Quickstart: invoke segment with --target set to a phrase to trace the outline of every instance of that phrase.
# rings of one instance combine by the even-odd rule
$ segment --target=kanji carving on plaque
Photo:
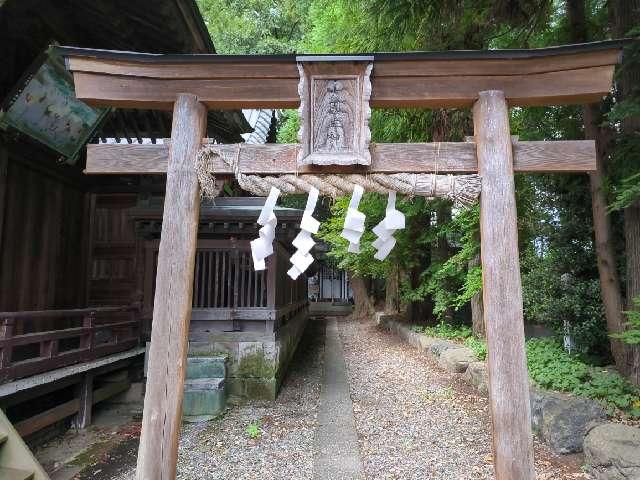
[[[301,144],[298,160],[301,164],[328,165],[332,164],[347,165],[357,164],[370,165],[371,159],[369,151],[370,135],[369,123],[370,113],[369,101],[371,94],[370,76],[373,65],[368,57],[360,57],[346,61],[337,61],[330,57],[325,60],[318,60],[314,57],[299,57],[298,64],[300,75],[299,91],[301,102],[299,110],[300,126],[298,137]]]

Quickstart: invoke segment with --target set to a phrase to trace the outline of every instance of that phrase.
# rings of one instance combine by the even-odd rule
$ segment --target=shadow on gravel
[[[318,360],[322,357],[324,349],[326,326],[326,321],[325,317],[319,317],[309,321],[297,347],[296,351],[291,360],[284,378],[277,401],[283,396],[287,396],[289,385],[310,376],[319,375],[318,382],[321,382],[322,369],[318,370],[317,365]]]

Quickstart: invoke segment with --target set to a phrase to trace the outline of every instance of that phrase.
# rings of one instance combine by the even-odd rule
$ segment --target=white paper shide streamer
[[[350,241],[349,242],[348,252],[355,253],[359,253],[360,249],[359,242],[365,228],[365,214],[359,211],[358,208],[361,198],[364,192],[363,188],[359,185],[355,185],[348,208],[343,229],[340,236]]]
[[[262,226],[259,231],[259,238],[250,242],[253,261],[255,270],[265,270],[266,266],[264,259],[273,253],[273,241],[275,237],[275,232],[277,224],[277,219],[273,211],[281,191],[274,187],[272,187],[259,216],[257,223]]]
[[[405,218],[404,214],[395,208],[396,196],[396,191],[390,191],[388,197],[388,201],[386,209],[386,214],[382,221],[371,230],[378,238],[371,244],[377,251],[373,258],[383,261],[389,254],[396,244],[396,240],[393,236],[396,230],[405,228]]]
[[[301,230],[291,244],[297,249],[290,259],[292,266],[287,273],[294,281],[312,264],[314,259],[310,252],[315,243],[311,235],[317,233],[320,225],[319,221],[312,217],[319,196],[319,192],[316,188],[312,187],[309,191],[307,202],[302,218],[301,225]]]

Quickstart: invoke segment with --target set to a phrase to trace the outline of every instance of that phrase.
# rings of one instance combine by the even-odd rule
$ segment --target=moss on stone
[[[240,360],[238,368],[238,376],[242,377],[263,378],[269,379],[275,377],[275,368],[273,360],[266,358],[263,350],[256,350],[255,352],[244,355]]]
[[[247,380],[246,378],[244,387],[245,391],[245,395],[247,398],[254,399],[275,400],[277,393],[276,378],[266,379],[260,379],[252,378]]]
[[[230,354],[228,352],[216,350],[193,350],[188,352],[188,357],[219,357],[227,360],[230,358]]]
[[[96,462],[99,458],[103,456],[113,447],[114,441],[112,440],[106,440],[104,441],[100,441],[92,445],[74,457],[70,464],[75,466],[84,467]]]

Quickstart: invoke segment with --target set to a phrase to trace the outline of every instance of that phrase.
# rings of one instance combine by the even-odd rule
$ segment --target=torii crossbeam
[[[595,170],[595,149],[593,141],[519,142],[510,137],[508,107],[594,103],[610,91],[614,66],[621,60],[621,40],[543,49],[374,54],[363,56],[304,57],[310,68],[294,56],[157,55],[67,48],[59,48],[74,76],[76,96],[89,104],[116,107],[174,109],[170,145],[88,145],[87,174],[167,174],[165,203],[157,272],[151,347],[137,473],[137,479],[162,480],[175,478],[199,210],[199,186],[194,166],[196,155],[204,140],[207,109],[270,108],[294,108],[303,103],[303,115],[315,115],[304,102],[313,100],[314,91],[299,87],[314,76],[331,82],[331,92],[355,90],[366,102],[355,125],[357,138],[366,141],[368,107],[473,107],[474,142],[431,144],[359,144],[353,157],[365,165],[326,165],[308,135],[302,137],[304,154],[321,158],[320,165],[301,162],[299,145],[221,146],[222,150],[237,154],[237,165],[244,173],[271,174],[300,172],[375,173],[477,172],[482,176],[481,213],[480,219],[484,314],[488,347],[489,384],[495,473],[498,480],[533,480],[535,476],[530,418],[529,387],[524,346],[523,310],[517,235],[514,172],[587,172]],[[213,169],[222,176],[234,173],[222,160]],[[338,137],[344,133],[342,123],[337,123]]]

